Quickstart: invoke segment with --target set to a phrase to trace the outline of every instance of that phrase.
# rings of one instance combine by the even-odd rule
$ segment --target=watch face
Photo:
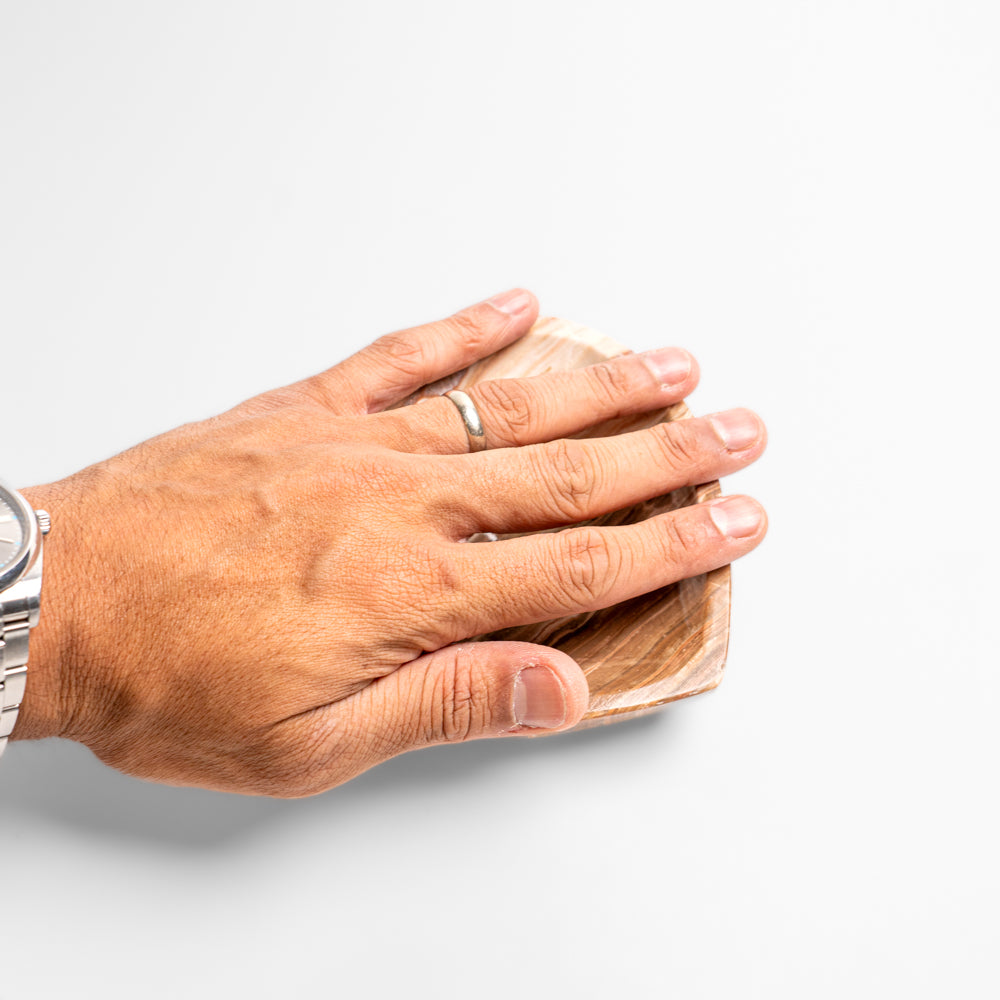
[[[0,488],[0,574],[9,567],[20,555],[26,542],[26,527],[23,521],[21,512],[14,502],[4,490]]]

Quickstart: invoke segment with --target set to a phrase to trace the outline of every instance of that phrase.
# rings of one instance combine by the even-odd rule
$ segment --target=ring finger
[[[732,473],[756,461],[766,446],[766,433],[761,419],[749,409],[735,409],[705,417],[662,422],[646,429],[610,437],[579,440],[563,439],[529,447],[438,459],[446,466],[439,475],[439,513],[455,539],[480,531],[515,532],[578,523],[687,486],[707,482]]]
[[[627,354],[580,369],[532,377],[485,381],[465,389],[476,407],[485,432],[487,449],[499,449],[555,440],[575,433],[606,420],[660,409],[680,400],[698,385],[698,365],[689,353],[681,348],[671,347],[639,354]],[[468,453],[469,443],[461,413],[451,399],[435,397],[423,400],[419,405],[375,414],[370,419],[400,450],[419,453]]]

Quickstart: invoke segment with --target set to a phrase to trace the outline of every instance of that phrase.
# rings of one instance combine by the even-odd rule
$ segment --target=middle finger
[[[766,431],[760,418],[748,409],[735,409],[707,416],[659,423],[649,428],[612,437],[588,439],[563,439],[533,446],[441,459],[455,468],[445,470],[439,508],[455,538],[481,531],[518,532],[578,523],[683,487],[711,481],[747,466],[761,455],[766,445]]]

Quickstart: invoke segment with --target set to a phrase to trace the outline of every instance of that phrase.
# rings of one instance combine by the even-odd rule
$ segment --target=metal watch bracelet
[[[43,539],[50,529],[50,517],[46,511],[33,509],[30,503],[15,490],[0,482],[0,755],[2,755],[14,730],[25,694],[28,667],[29,635],[39,619],[43,555]]]
[[[27,670],[29,632],[30,628],[27,612],[21,620],[3,621],[0,633],[0,757],[3,753],[17,718],[19,708],[24,695]]]

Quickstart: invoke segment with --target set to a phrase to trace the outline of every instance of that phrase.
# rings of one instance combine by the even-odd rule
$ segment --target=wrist
[[[71,530],[71,507],[67,491],[57,483],[19,491],[33,508],[49,511],[53,527],[43,543],[44,561],[39,619],[30,636],[25,693],[11,740],[17,740],[72,735],[71,684],[74,647],[72,626],[74,598],[80,588],[73,571],[76,553]]]

